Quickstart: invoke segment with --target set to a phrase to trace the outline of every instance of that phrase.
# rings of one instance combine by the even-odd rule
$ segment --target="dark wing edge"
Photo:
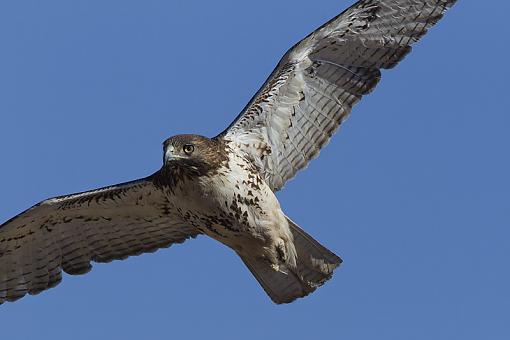
[[[6,301],[14,301],[28,294],[34,295],[55,286],[61,281],[62,271],[74,275],[88,273],[92,267],[91,262],[108,262],[155,251],[197,236],[201,233],[192,226],[188,226],[178,218],[172,204],[160,187],[154,184],[152,176],[143,179],[76,194],[61,196],[43,201],[6,222],[0,226],[0,304]]]
[[[266,181],[274,191],[280,190],[286,182],[318,155],[321,148],[327,144],[340,125],[345,121],[354,105],[375,88],[381,77],[381,69],[393,69],[411,50],[411,45],[417,41],[436,23],[441,19],[445,11],[453,6],[457,0],[361,0],[325,24],[295,45],[286,53],[264,84],[230,126],[215,138],[226,140],[233,148],[246,153],[260,170]]]

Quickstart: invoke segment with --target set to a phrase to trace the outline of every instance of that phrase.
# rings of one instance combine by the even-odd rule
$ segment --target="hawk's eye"
[[[194,152],[194,146],[191,144],[187,144],[183,146],[183,150],[185,154],[190,155]]]

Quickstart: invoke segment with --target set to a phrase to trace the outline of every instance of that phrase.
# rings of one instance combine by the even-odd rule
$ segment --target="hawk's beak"
[[[174,153],[173,155],[174,148],[171,144],[170,146],[168,146],[165,152],[165,155],[164,158],[166,164],[168,162],[175,158]]]
[[[164,162],[165,164],[169,162],[170,161],[183,158],[182,156],[174,154],[174,147],[173,145],[169,145],[166,150],[165,153],[164,158]]]

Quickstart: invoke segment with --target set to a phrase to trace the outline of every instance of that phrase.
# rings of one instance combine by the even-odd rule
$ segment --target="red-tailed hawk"
[[[274,302],[287,303],[312,292],[330,278],[342,260],[311,237],[285,215],[274,193],[317,155],[362,96],[373,90],[380,78],[382,69],[392,68],[411,51],[411,46],[454,4],[456,0],[362,0],[318,29],[288,51],[260,90],[236,119],[225,131],[212,139],[195,135],[179,135],[164,141],[164,160],[161,169],[144,179],[86,192],[45,200],[0,226],[0,302],[16,300],[27,294],[36,294],[60,283],[62,270],[70,274],[83,274],[91,270],[91,262],[106,262],[156,250],[203,234],[220,241],[238,254]]]

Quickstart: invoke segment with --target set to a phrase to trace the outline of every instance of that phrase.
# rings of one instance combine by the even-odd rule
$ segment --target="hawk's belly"
[[[233,160],[229,160],[228,166],[222,167],[213,173],[195,178],[188,179],[180,185],[171,200],[175,202],[177,211],[184,221],[192,225],[207,235],[223,243],[239,252],[261,253],[265,249],[272,249],[274,244],[278,242],[282,233],[289,234],[288,226],[277,199],[274,194],[251,164],[236,156]]]

